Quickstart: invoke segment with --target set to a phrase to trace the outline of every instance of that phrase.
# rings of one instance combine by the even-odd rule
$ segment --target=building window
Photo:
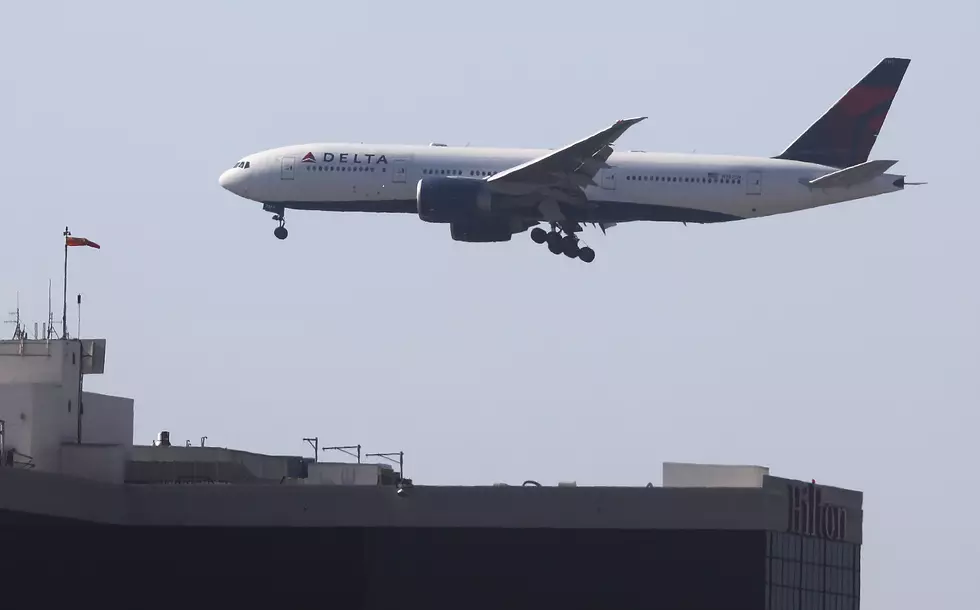
[[[767,600],[769,608],[794,608],[820,610],[845,609],[854,610],[859,607],[860,587],[860,545],[837,541],[828,541],[817,538],[779,532],[770,532],[768,542],[767,581],[768,591]]]

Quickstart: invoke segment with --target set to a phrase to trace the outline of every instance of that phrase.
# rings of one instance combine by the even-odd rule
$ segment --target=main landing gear
[[[530,238],[537,244],[547,243],[549,251],[556,255],[563,254],[569,258],[578,258],[584,262],[591,263],[595,258],[595,251],[588,246],[580,247],[578,238],[574,233],[566,231],[564,235],[562,229],[553,223],[551,231],[546,231],[538,226],[530,231]]]

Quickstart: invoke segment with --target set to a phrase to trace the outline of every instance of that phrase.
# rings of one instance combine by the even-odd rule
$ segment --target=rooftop
[[[776,477],[766,467],[754,465],[712,465],[668,462],[662,465],[662,484],[631,487],[579,486],[572,482],[545,487],[534,481],[463,486],[431,486],[414,483],[388,463],[361,463],[359,447],[356,462],[324,462],[298,455],[268,455],[224,447],[173,445],[164,430],[152,446],[133,444],[134,399],[84,392],[84,376],[104,372],[105,340],[21,340],[0,342],[0,510],[109,524],[514,527],[631,528],[779,530],[795,527],[822,528],[827,537],[860,542],[862,493]],[[795,515],[819,516],[806,520]]]

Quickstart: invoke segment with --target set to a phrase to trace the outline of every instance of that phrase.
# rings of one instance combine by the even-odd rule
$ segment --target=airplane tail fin
[[[866,162],[909,65],[910,60],[901,58],[885,58],[781,154],[774,158],[808,162],[839,168],[851,167]]]

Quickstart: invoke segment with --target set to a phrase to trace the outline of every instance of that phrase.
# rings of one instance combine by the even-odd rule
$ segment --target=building
[[[216,568],[269,577],[270,570],[294,586],[315,584],[317,591],[345,592],[343,607],[388,608],[409,603],[418,608],[650,608],[850,610],[859,609],[863,498],[861,492],[772,476],[766,467],[664,463],[660,487],[543,486],[529,480],[515,485],[430,486],[413,483],[385,464],[322,463],[298,456],[270,456],[216,447],[171,446],[165,434],[156,446],[132,445],[133,400],[83,393],[81,424],[76,410],[80,373],[102,372],[104,341],[0,342],[0,417],[3,421],[0,513],[5,545],[27,561],[40,561],[58,548],[93,548],[105,558],[128,558],[113,565],[114,574],[136,569],[132,557],[149,557],[213,575]],[[25,528],[29,525],[70,524],[84,527]]]

